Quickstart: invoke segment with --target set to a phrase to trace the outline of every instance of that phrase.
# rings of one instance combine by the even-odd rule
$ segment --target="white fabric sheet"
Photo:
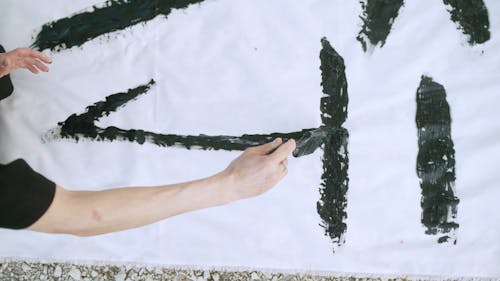
[[[319,102],[322,94],[319,53],[324,35],[345,60],[349,95],[348,118],[344,126],[349,130],[349,184],[346,244],[335,248],[320,226],[316,206],[322,170],[321,151],[298,159],[290,159],[288,176],[271,191],[259,197],[182,215],[137,229],[89,238],[44,234],[25,231],[0,230],[0,257],[64,260],[150,263],[166,265],[237,266],[264,268],[358,272],[479,276],[500,276],[500,213],[498,209],[500,190],[499,156],[500,148],[500,1],[484,0],[489,10],[492,37],[488,42],[471,47],[440,1],[406,1],[384,46],[364,53],[356,37],[360,29],[361,7],[357,1],[207,0],[202,3],[132,27],[60,52],[46,52],[54,59],[49,73],[35,76],[27,71],[17,71],[11,75],[15,90],[12,96],[0,103],[0,162],[24,158],[33,168],[66,188],[97,190],[114,187],[168,184],[208,176],[225,168],[238,152],[188,150],[127,142],[59,141],[42,142],[42,135],[73,113],[82,113],[86,107],[113,93],[121,92],[154,79],[157,83],[148,93],[97,123],[102,127],[113,125],[124,129],[137,128],[160,133],[226,135],[296,131],[321,125]],[[438,237],[426,235],[421,223],[420,188],[416,171],[417,141],[415,97],[420,78],[424,73],[445,86],[452,116],[452,135],[456,152],[456,193],[459,198],[457,244],[435,242]],[[102,1],[2,0],[0,6],[0,42],[7,49],[30,45],[43,24],[89,8]]]

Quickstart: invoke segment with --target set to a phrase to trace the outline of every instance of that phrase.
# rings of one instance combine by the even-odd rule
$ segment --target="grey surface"
[[[287,281],[317,280],[354,281],[387,280],[391,281],[402,280],[500,280],[500,278],[454,278],[424,277],[398,276],[391,277],[372,275],[355,275],[357,276],[347,275],[298,273],[299,274],[248,270],[235,271],[229,270],[207,270],[182,268],[180,269],[149,266],[115,265],[88,265],[65,263],[47,263],[20,261],[6,261],[0,263],[0,280],[90,280],[94,281],[105,280],[129,281],[142,280],[146,281],[159,280],[271,280],[276,281],[280,280]]]

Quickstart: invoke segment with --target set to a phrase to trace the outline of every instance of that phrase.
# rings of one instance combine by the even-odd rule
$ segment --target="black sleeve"
[[[0,78],[0,100],[1,100],[9,96],[13,91],[13,86],[11,82],[9,74]],[[4,48],[0,45],[0,53],[5,53],[5,52]]]
[[[21,229],[26,228],[34,223],[47,211],[53,200],[55,193],[55,184],[30,168],[30,167],[23,159],[18,159],[6,165],[0,165],[0,227],[15,229]]]

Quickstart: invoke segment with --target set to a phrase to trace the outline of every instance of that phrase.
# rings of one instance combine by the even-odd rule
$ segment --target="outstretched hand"
[[[48,72],[49,70],[45,64],[51,64],[51,59],[42,53],[28,48],[19,48],[12,51],[5,53],[0,53],[0,77],[2,77],[17,69],[21,68],[25,68],[35,74],[38,74],[40,70],[44,72]]]
[[[283,144],[279,137],[272,142],[259,146],[246,149],[239,157],[232,161],[230,165],[222,172],[229,180],[232,183],[229,192],[233,200],[236,200],[260,195],[275,186],[287,173],[288,157],[296,147],[295,141],[292,139]]]

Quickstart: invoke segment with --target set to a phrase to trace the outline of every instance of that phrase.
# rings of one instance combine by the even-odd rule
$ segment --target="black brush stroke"
[[[206,150],[243,150],[249,147],[266,143],[271,141],[276,138],[280,137],[285,141],[289,139],[299,139],[306,133],[314,129],[306,129],[299,131],[287,133],[253,134],[245,134],[241,136],[233,136],[221,135],[217,136],[197,135],[160,134],[137,129],[126,130],[111,126],[104,128],[97,127],[95,124],[99,119],[110,114],[139,96],[146,93],[156,82],[152,80],[146,84],[130,89],[126,92],[118,93],[109,96],[104,100],[87,107],[85,112],[81,114],[73,114],[64,121],[59,123],[60,128],[59,135],[54,137],[69,138],[77,140],[84,139],[89,139],[97,141],[114,141],[114,140],[135,142],[139,144],[150,143],[160,146],[165,147],[175,146],[189,149],[194,148]]]
[[[192,4],[200,3],[204,0],[109,0],[104,7],[98,7],[94,6],[92,11],[75,14],[69,17],[63,18],[43,25],[31,47],[41,50],[49,49],[57,51],[75,46],[79,46],[99,36],[127,28],[128,27],[154,19],[158,15],[168,16],[174,9],[182,9],[187,7]]]
[[[320,54],[323,93],[325,93],[321,99],[321,116],[324,126],[331,128],[330,132],[337,132],[335,133],[329,133],[323,147],[324,152],[322,157],[323,167],[322,180],[320,190],[321,197],[317,204],[317,210],[322,220],[321,226],[325,229],[325,234],[331,238],[333,243],[341,246],[344,242],[344,234],[347,228],[345,221],[347,217],[346,209],[347,205],[348,177],[348,152],[347,148],[348,138],[348,131],[341,126],[345,121],[347,117],[348,96],[347,87],[347,81],[345,73],[345,65],[343,59],[332,47],[326,38],[321,39],[322,47]]]
[[[394,21],[397,17],[400,9],[404,4],[404,0],[366,0],[361,2],[363,13],[360,17],[363,22],[362,28],[357,37],[356,38],[361,44],[364,51],[366,52],[368,43],[374,46],[380,43],[380,47],[383,47],[390,32]]]
[[[451,137],[451,120],[449,104],[446,99],[446,92],[442,85],[433,81],[430,77],[423,76],[417,91],[416,103],[417,102],[416,122],[418,130],[418,144],[419,148],[416,168],[420,182],[422,197],[421,201],[422,213],[421,223],[426,227],[425,233],[434,235],[440,233],[446,234],[438,239],[439,243],[445,242],[452,238],[454,230],[458,228],[459,224],[452,220],[456,219],[459,200],[455,195],[453,188],[455,183],[455,155],[454,144]]]
[[[468,41],[470,45],[484,43],[490,39],[490,33],[489,29],[490,25],[489,21],[488,12],[483,0],[443,0],[444,4],[452,8],[448,10],[450,13],[450,19],[457,24],[464,34],[468,35]]]
[[[322,85],[324,94],[320,102],[321,117],[322,121],[325,126],[334,128],[339,127],[344,123],[347,117],[348,94],[347,91],[347,81],[345,73],[345,66],[343,58],[334,50],[326,38],[321,39],[322,49],[320,53]]]

